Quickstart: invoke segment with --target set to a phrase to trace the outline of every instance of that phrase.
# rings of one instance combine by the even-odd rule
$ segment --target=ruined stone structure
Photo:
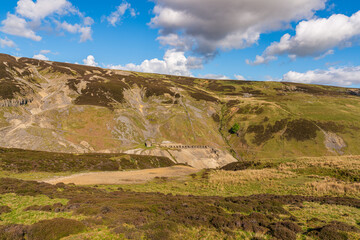
[[[34,100],[31,98],[22,98],[20,99],[8,99],[0,100],[0,107],[14,107],[26,105],[32,102]]]
[[[212,146],[204,145],[180,145],[166,144],[162,144],[159,146],[163,147],[175,149],[208,149],[212,151],[213,153],[218,154],[219,152],[220,151],[216,149],[211,147]]]
[[[146,140],[145,142],[145,146],[148,147],[152,147],[152,145],[153,145],[151,140]]]
[[[210,146],[202,145],[175,145],[165,144],[167,145],[162,144],[161,147],[173,148],[182,149],[188,149],[192,148],[192,149],[196,148],[201,149],[207,149],[211,148]]]

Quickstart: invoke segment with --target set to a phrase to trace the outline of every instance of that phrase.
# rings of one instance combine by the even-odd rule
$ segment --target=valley
[[[279,239],[288,240],[311,239],[360,239],[360,234],[360,93],[359,89],[281,82],[214,80],[106,69],[73,64],[14,57],[0,53],[0,239],[67,239],[254,239]]]

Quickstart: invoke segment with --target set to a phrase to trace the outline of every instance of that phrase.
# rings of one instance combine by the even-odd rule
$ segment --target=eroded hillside
[[[360,133],[360,91],[355,89],[276,82],[223,81],[121,71],[104,69],[86,66],[21,58],[0,54],[0,146],[50,151],[83,153],[92,152],[133,152],[145,154],[166,156],[178,162],[186,162],[186,157],[198,157],[200,161],[208,161],[210,155],[225,164],[235,160],[230,154],[239,159],[309,156],[360,154],[360,147],[357,143]],[[170,148],[171,144],[191,146],[208,146],[216,152],[203,152],[199,150]],[[145,141],[151,142],[153,146],[145,147]]]

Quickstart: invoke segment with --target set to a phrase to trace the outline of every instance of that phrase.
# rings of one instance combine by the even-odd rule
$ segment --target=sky
[[[295,82],[350,87],[360,87],[360,1],[346,0],[177,0],[98,0],[3,0],[0,10],[0,52],[15,56],[35,58],[45,60],[82,64],[107,68],[207,78],[224,79]]]

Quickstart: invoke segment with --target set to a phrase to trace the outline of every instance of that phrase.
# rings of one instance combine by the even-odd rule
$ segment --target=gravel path
[[[148,181],[152,180],[156,177],[183,177],[199,171],[199,170],[191,167],[183,166],[173,166],[173,167],[150,169],[129,171],[103,172],[98,172],[75,174],[70,176],[64,177],[59,177],[43,181],[52,184],[54,184],[62,182],[66,184],[73,183],[77,185],[86,185],[107,184],[111,185],[124,184],[129,184],[144,183]]]

